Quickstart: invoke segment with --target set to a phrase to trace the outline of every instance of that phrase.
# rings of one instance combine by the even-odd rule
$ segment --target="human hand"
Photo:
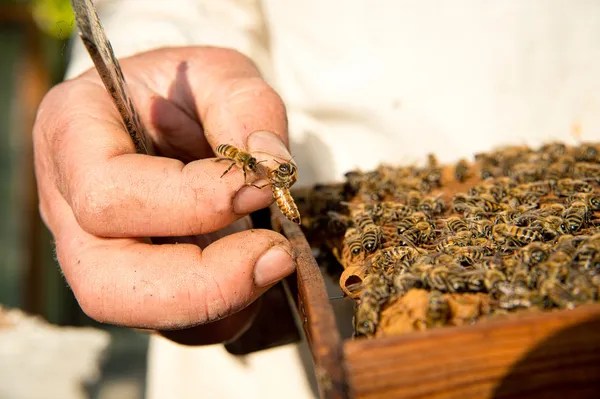
[[[137,155],[118,113],[94,69],[58,85],[47,94],[39,108],[34,130],[35,165],[42,218],[54,236],[58,260],[66,279],[85,313],[97,321],[131,327],[163,330],[187,328],[200,325],[207,344],[229,339],[246,326],[252,312],[244,309],[275,283],[293,271],[295,266],[289,241],[271,230],[250,230],[248,213],[268,206],[273,200],[271,190],[244,185],[243,172],[235,167],[221,179],[228,163],[211,160],[218,145],[225,142],[247,150],[273,163],[273,156],[289,161],[286,112],[281,99],[261,78],[254,65],[244,56],[231,50],[202,47],[158,49],[122,60],[121,64],[138,111],[159,156]],[[159,237],[151,241],[142,237]],[[226,318],[237,313],[237,318]]]

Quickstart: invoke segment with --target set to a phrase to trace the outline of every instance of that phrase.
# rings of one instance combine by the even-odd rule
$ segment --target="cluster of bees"
[[[261,167],[260,163],[266,161],[259,161],[251,154],[232,145],[226,144],[221,144],[217,146],[216,152],[220,157],[216,159],[216,162],[227,161],[231,162],[230,166],[224,171],[221,177],[225,176],[235,165],[243,171],[245,183],[247,180],[247,172],[249,171],[260,179],[266,179],[269,183],[259,186],[252,183],[246,183],[260,189],[269,185],[271,186],[274,198],[281,212],[291,221],[297,224],[301,224],[301,217],[297,206],[289,190],[297,180],[298,176],[297,166],[290,162],[281,162],[274,160],[279,166],[275,169],[269,169]]]
[[[600,287],[600,220],[595,213],[600,210],[600,145],[588,144],[572,147],[552,142],[536,150],[526,147],[508,147],[489,153],[476,155],[473,165],[463,159],[452,167],[442,168],[432,155],[424,167],[394,167],[383,165],[371,172],[349,171],[343,185],[317,186],[300,204],[306,208],[305,226],[309,239],[323,243],[345,268],[354,267],[361,270],[359,282],[341,287],[357,301],[354,319],[355,336],[371,336],[377,331],[382,311],[413,289],[429,291],[425,312],[427,328],[451,324],[452,310],[448,300],[449,295],[480,293],[488,296],[490,306],[476,318],[528,309],[570,308],[597,300]]]

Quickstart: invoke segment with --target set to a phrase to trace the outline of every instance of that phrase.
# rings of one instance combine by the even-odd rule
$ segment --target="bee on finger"
[[[259,162],[248,152],[241,150],[234,146],[229,144],[221,144],[217,146],[216,151],[221,157],[216,159],[215,162],[226,161],[230,161],[231,165],[224,171],[221,177],[225,176],[232,168],[234,166],[238,166],[243,172],[245,182],[247,179],[247,170],[257,173],[257,166],[261,161]]]
[[[270,184],[271,186],[273,195],[278,206],[282,213],[291,221],[297,224],[301,224],[301,219],[299,210],[289,190],[296,181],[298,177],[297,168],[292,162],[280,162],[275,160],[279,165],[277,168],[273,169],[268,172],[268,179],[269,183],[261,186],[253,185],[255,187],[262,189]]]

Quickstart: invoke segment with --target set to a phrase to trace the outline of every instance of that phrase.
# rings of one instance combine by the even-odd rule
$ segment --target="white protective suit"
[[[381,162],[410,163],[423,160],[427,152],[434,152],[443,163],[506,144],[536,145],[556,139],[569,143],[600,140],[600,2],[589,0],[457,0],[445,2],[430,0],[303,0],[96,0],[97,7],[116,54],[120,57],[161,46],[204,44],[236,48],[253,59],[287,104],[292,151],[300,171],[298,186],[341,179],[344,172],[357,167],[369,170]],[[244,364],[217,346],[190,349],[153,337],[150,353],[149,398],[311,398],[312,394],[294,345],[250,355]],[[69,78],[91,66],[91,60],[78,43],[68,74]]]

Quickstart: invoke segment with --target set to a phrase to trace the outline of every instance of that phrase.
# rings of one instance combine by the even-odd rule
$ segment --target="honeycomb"
[[[341,290],[356,302],[353,324],[356,337],[391,335],[452,325],[471,324],[487,318],[523,312],[571,309],[579,305],[598,301],[600,279],[600,144],[587,143],[571,147],[554,141],[536,149],[523,146],[510,146],[487,153],[476,154],[472,160],[461,160],[454,165],[441,166],[434,155],[430,155],[425,165],[400,166],[382,165],[372,171],[349,171],[343,184],[318,185],[296,195],[303,217],[303,228],[310,244],[321,251],[320,263],[332,265],[328,271],[339,277]]]

